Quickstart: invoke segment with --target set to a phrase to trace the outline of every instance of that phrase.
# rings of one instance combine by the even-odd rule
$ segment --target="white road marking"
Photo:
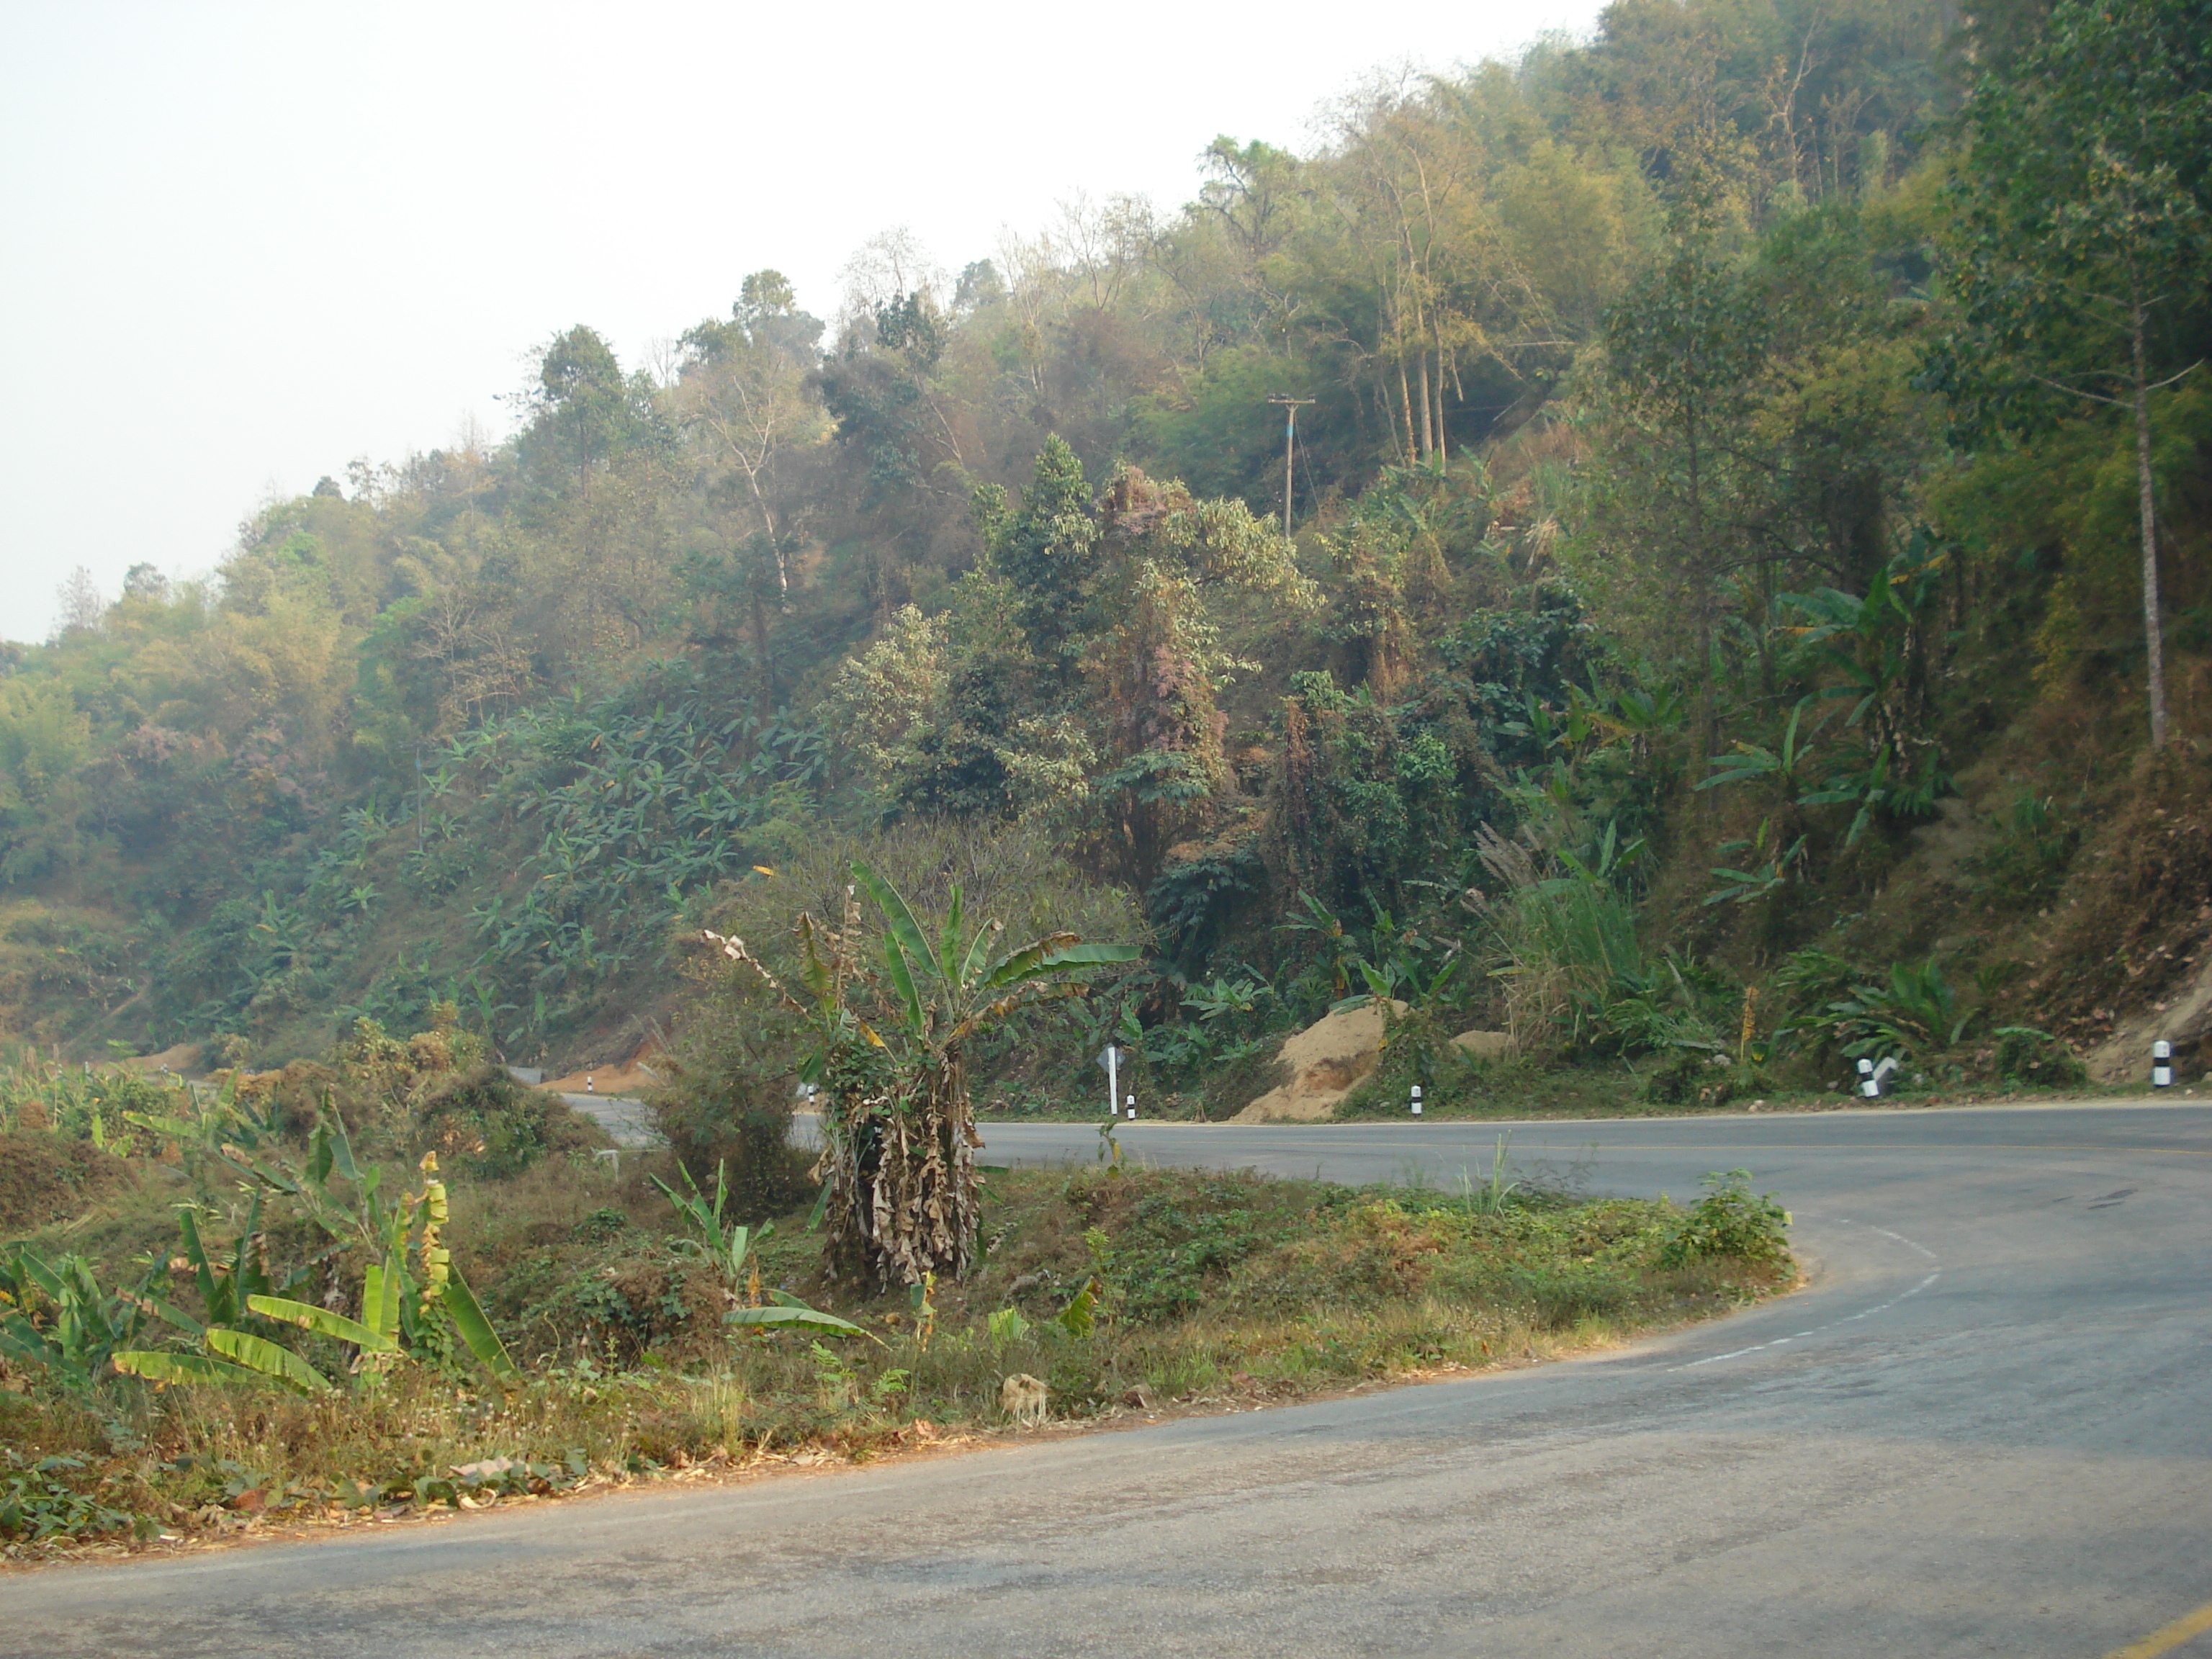
[[[1913,1286],[1883,1303],[1800,1333],[1667,1368],[1670,1370],[1689,1370],[1762,1352],[1881,1313],[1929,1289],[1942,1277],[1940,1267]],[[1932,1261],[1938,1260],[1932,1251],[1916,1242],[1883,1228],[1871,1226],[1869,1230],[1910,1248]],[[1837,1224],[1854,1224],[1845,1220]]]

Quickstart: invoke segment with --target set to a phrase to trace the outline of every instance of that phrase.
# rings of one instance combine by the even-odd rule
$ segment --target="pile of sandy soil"
[[[1238,1122],[1308,1121],[1327,1118],[1344,1096],[1372,1071],[1379,1054],[1385,1028],[1384,1005],[1373,1002],[1356,1009],[1329,1014],[1284,1041],[1278,1060],[1290,1070],[1287,1082],[1250,1102],[1229,1121]],[[1401,1015],[1407,1010],[1404,1003],[1393,1003],[1391,1008]]]
[[[1328,1118],[1343,1098],[1376,1067],[1385,1033],[1384,1006],[1370,1002],[1357,1009],[1331,1013],[1285,1040],[1278,1054],[1279,1063],[1289,1070],[1289,1080],[1255,1099],[1229,1121],[1237,1122],[1310,1121]],[[1474,1030],[1451,1037],[1451,1044],[1482,1059],[1504,1058],[1513,1051],[1510,1036],[1504,1032]],[[1394,1017],[1406,1013],[1406,1004],[1390,1003]]]
[[[165,1071],[180,1076],[198,1074],[202,1066],[202,1045],[195,1042],[184,1042],[157,1053],[128,1058],[119,1062],[122,1068],[135,1073],[157,1074]]]
[[[631,1096],[668,1081],[665,1072],[649,1063],[660,1053],[661,1044],[650,1037],[627,1060],[615,1065],[586,1067],[558,1079],[550,1079],[538,1086],[555,1092],[597,1094],[602,1096]]]
[[[80,1214],[105,1194],[129,1183],[131,1170],[122,1160],[73,1138],[28,1129],[0,1133],[0,1235],[64,1220]]]

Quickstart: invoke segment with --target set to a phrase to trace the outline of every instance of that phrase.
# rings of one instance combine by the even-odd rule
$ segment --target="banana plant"
[[[106,1372],[115,1351],[139,1340],[151,1318],[181,1321],[183,1316],[151,1297],[165,1264],[155,1259],[137,1286],[111,1291],[101,1288],[91,1264],[81,1256],[67,1255],[51,1261],[20,1244],[9,1256],[0,1257],[0,1354],[18,1364],[38,1366],[74,1393],[88,1393]]]
[[[465,1348],[503,1384],[519,1380],[519,1370],[452,1261],[441,1238],[449,1214],[447,1188],[436,1176],[435,1153],[426,1154],[421,1165],[423,1189],[398,1203],[382,1206],[376,1201],[376,1182],[355,1167],[342,1133],[325,1144],[326,1174],[343,1165],[364,1190],[364,1206],[352,1216],[360,1230],[381,1229],[382,1255],[364,1270],[361,1321],[266,1291],[243,1292],[244,1278],[234,1276],[228,1296],[207,1294],[211,1322],[204,1327],[179,1320],[198,1334],[206,1352],[127,1351],[112,1354],[113,1369],[161,1383],[209,1381],[270,1382],[306,1396],[331,1394],[337,1387],[298,1354],[256,1332],[213,1320],[235,1310],[291,1325],[354,1347],[353,1370],[368,1388],[421,1349],[441,1314]],[[331,1200],[310,1212],[330,1231]],[[308,1178],[294,1183],[295,1194],[309,1196],[317,1182]]]
[[[858,861],[840,927],[803,914],[795,926],[800,952],[799,989],[789,991],[737,939],[707,934],[732,959],[749,965],[814,1029],[817,1043],[801,1075],[822,1088],[827,1250],[833,1273],[870,1276],[884,1290],[922,1282],[925,1274],[959,1277],[973,1260],[980,1195],[974,1159],[977,1137],[962,1061],[965,1042],[986,1027],[1043,1000],[1078,997],[1088,988],[1068,970],[1135,960],[1133,946],[1085,943],[1075,933],[1057,931],[1002,949],[1002,925],[992,919],[969,930],[961,888],[954,884],[941,926],[927,927],[895,886]],[[864,889],[884,919],[874,964],[867,961],[858,893]]]
[[[965,934],[963,889],[954,883],[943,927],[933,939],[896,888],[860,861],[852,872],[884,915],[884,959],[903,1036],[933,1052],[949,1054],[988,1021],[999,1019],[1032,1002],[1084,994],[1082,981],[1058,976],[1064,969],[1128,962],[1142,954],[1133,946],[1084,943],[1074,933],[1055,932],[1006,951],[994,950],[1004,928],[994,920],[985,922],[970,936]]]
[[[772,1221],[755,1228],[726,1219],[728,1189],[726,1163],[717,1163],[715,1193],[710,1203],[685,1168],[678,1164],[687,1190],[681,1192],[657,1176],[650,1178],[699,1237],[684,1242],[690,1249],[713,1261],[732,1294],[744,1293],[756,1305],[732,1308],[723,1316],[726,1322],[737,1327],[788,1328],[842,1334],[869,1334],[860,1326],[780,1291],[769,1291],[767,1304],[762,1304],[755,1250],[775,1231]]]
[[[717,1162],[715,1190],[710,1202],[683,1164],[677,1166],[687,1190],[681,1192],[657,1175],[649,1177],[698,1237],[685,1242],[689,1248],[713,1262],[729,1288],[736,1291],[745,1286],[747,1266],[756,1247],[773,1232],[773,1223],[764,1223],[757,1229],[725,1218],[729,1194],[726,1161]]]
[[[1200,1018],[1210,1022],[1225,1014],[1249,1014],[1255,1012],[1260,1000],[1274,997],[1273,988],[1261,980],[1239,978],[1233,981],[1218,974],[1211,984],[1189,984],[1180,1006],[1196,1010]]]
[[[1800,700],[1792,708],[1777,744],[1771,748],[1739,740],[1732,752],[1713,757],[1713,773],[1695,786],[1699,790],[1750,781],[1769,782],[1786,793],[1794,794],[1811,787],[1808,769],[1813,750],[1813,733],[1802,730],[1804,714],[1814,700],[1809,696]]]

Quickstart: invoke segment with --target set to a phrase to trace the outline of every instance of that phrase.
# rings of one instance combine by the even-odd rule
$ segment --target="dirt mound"
[[[202,1062],[202,1045],[195,1041],[177,1043],[158,1053],[128,1058],[120,1062],[122,1068],[135,1073],[156,1074],[165,1072],[180,1075],[193,1075],[200,1070]]]
[[[1301,1121],[1326,1119],[1346,1094],[1375,1068],[1386,1027],[1384,1006],[1371,1002],[1359,1008],[1329,1014],[1285,1040],[1279,1052],[1279,1063],[1289,1069],[1289,1081],[1250,1102],[1230,1121],[1243,1122]],[[1397,1015],[1405,1012],[1407,1005],[1395,1002],[1389,1006]]]
[[[2153,1042],[2169,1042],[2178,1076],[2185,1081],[2212,1074],[2212,953],[2200,950],[2191,979],[2167,997],[2120,1025],[2112,1036],[2084,1056],[2090,1075],[2097,1082],[2110,1084],[2147,1081],[2151,1075]]]
[[[0,1238],[81,1214],[100,1198],[129,1183],[132,1172],[122,1160],[79,1140],[41,1131],[23,1130],[0,1133]]]
[[[667,1081],[666,1071],[652,1065],[664,1047],[656,1037],[647,1037],[627,1060],[617,1064],[583,1068],[558,1079],[546,1079],[539,1087],[558,1093],[591,1093],[605,1096],[630,1096]]]
[[[2188,1076],[2203,1069],[2196,1052],[2212,1028],[2212,784],[2198,762],[2169,757],[2145,763],[2140,787],[2114,820],[2079,857],[2068,903],[2055,918],[2048,966],[2027,984],[2022,1001],[2029,1022],[2055,1030],[2087,1051],[2092,1076],[2106,1082],[2148,1079],[2152,1039],[2172,1041]]]

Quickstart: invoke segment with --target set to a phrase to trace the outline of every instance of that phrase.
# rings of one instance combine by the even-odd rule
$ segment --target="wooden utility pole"
[[[1290,538],[1294,476],[1294,453],[1296,411],[1297,408],[1313,404],[1314,398],[1299,398],[1284,395],[1274,395],[1267,399],[1270,405],[1286,408],[1285,462],[1285,488],[1284,514],[1284,532],[1286,540]]]

